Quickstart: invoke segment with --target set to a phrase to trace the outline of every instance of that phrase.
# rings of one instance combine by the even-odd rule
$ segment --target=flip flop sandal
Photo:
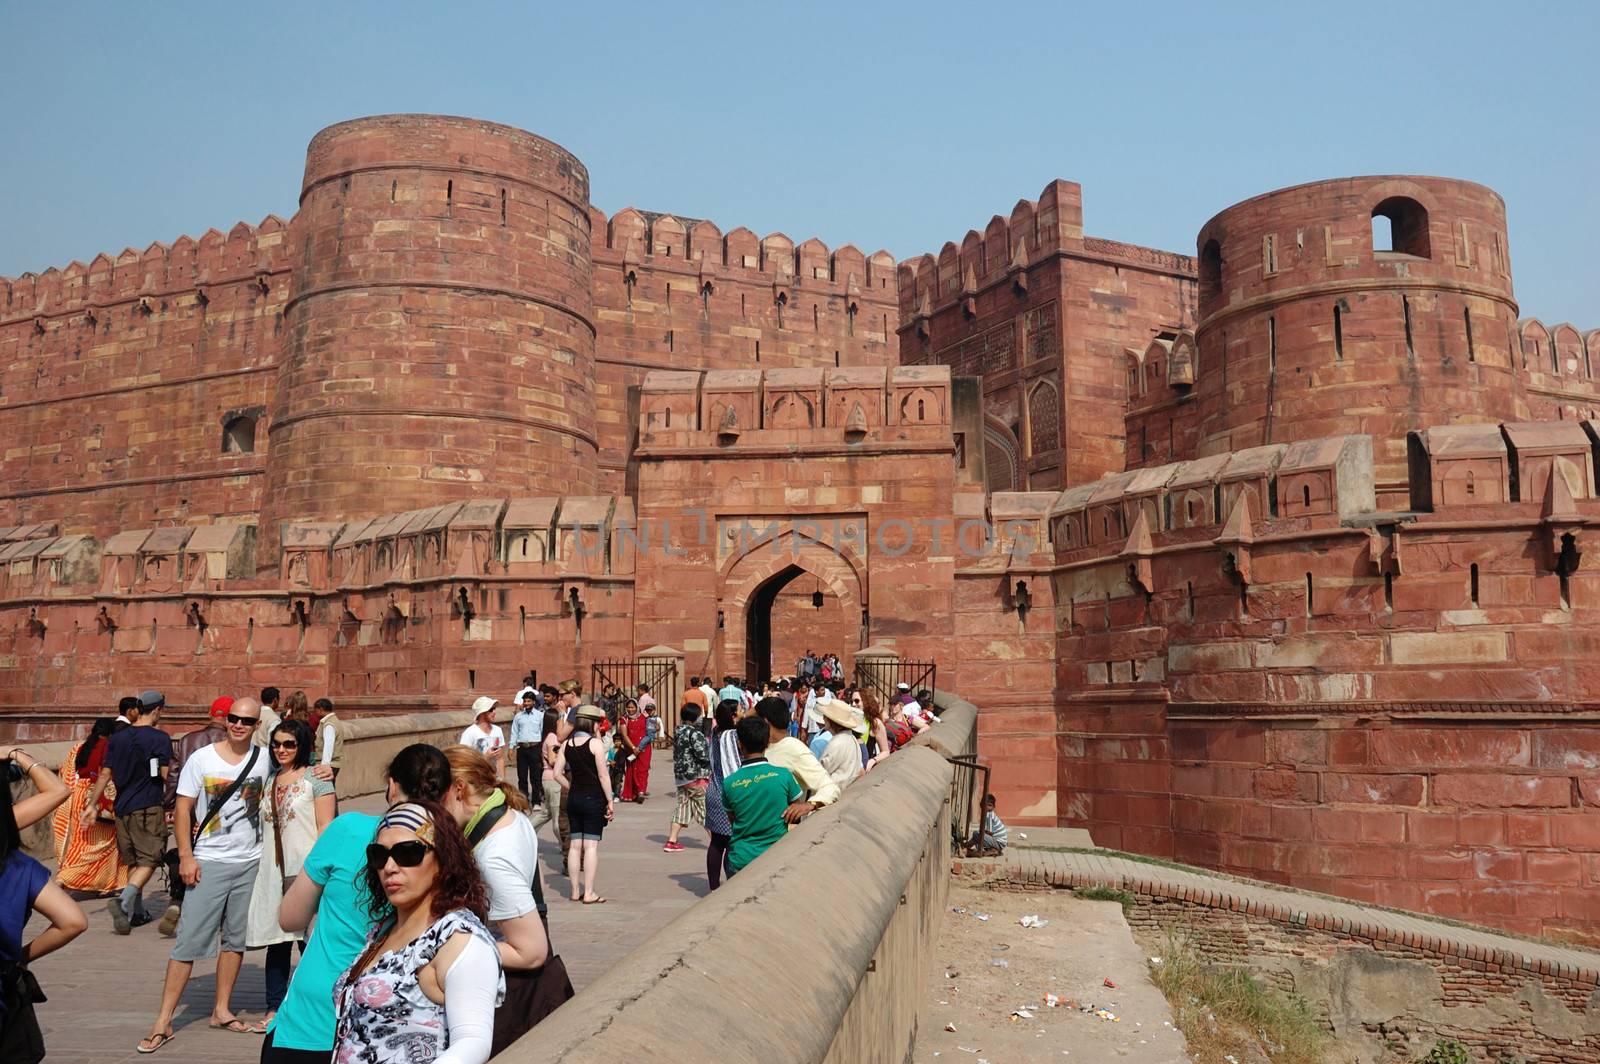
[[[221,1030],[239,1034],[252,1034],[256,1033],[249,1024],[236,1017],[230,1021],[224,1022],[208,1021],[208,1027],[212,1029]]]
[[[141,1040],[136,1047],[137,1052],[144,1055],[153,1054],[162,1048],[175,1037],[176,1031],[171,1033],[157,1032]]]
[[[582,903],[586,905],[601,904],[606,903],[607,899],[603,897],[598,897],[591,899],[583,899]]]

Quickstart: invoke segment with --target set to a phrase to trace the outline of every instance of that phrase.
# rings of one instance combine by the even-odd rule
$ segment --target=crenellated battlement
[[[857,297],[886,303],[894,300],[895,261],[887,251],[880,250],[868,256],[849,243],[833,251],[815,237],[797,244],[780,231],[759,239],[753,231],[740,226],[726,233],[713,222],[627,208],[608,218],[600,209],[590,207],[595,261],[622,267],[647,265],[654,270],[666,269],[696,276],[702,285],[714,285],[720,276],[751,278],[760,275],[774,283],[826,284]]]
[[[639,453],[645,457],[658,450],[703,447],[723,449],[741,446],[857,445],[898,441],[931,441],[949,444],[954,417],[951,374],[945,366],[924,367],[869,367],[691,372],[656,371],[647,375],[641,388]]]
[[[311,522],[290,525],[284,532],[280,576],[289,591],[372,591],[397,583],[473,580],[486,577],[555,578],[565,581],[633,575],[637,543],[634,502],[626,496],[556,496],[526,499],[477,499],[348,522]]]
[[[1008,217],[993,216],[982,232],[970,229],[959,244],[947,241],[936,257],[929,253],[903,261],[899,267],[899,295],[902,320],[929,315],[957,301],[976,298],[980,292],[1007,281],[1015,284],[1028,268],[1062,251],[1112,264],[1194,277],[1196,261],[1190,256],[1083,235],[1082,186],[1058,179],[1046,186],[1037,200],[1019,200]]]
[[[1056,180],[1046,185],[1037,200],[1020,199],[1007,217],[993,216],[982,232],[970,229],[959,245],[946,241],[936,257],[929,253],[901,262],[899,269],[899,294],[902,319],[931,312],[958,299],[975,297],[979,290],[1019,272],[1058,251],[1082,244],[1082,189],[1078,183]]]
[[[221,285],[287,273],[295,263],[287,238],[288,222],[270,214],[255,226],[240,221],[226,235],[213,228],[196,239],[183,235],[170,245],[157,241],[140,252],[129,247],[114,257],[102,252],[86,264],[75,260],[64,268],[51,267],[39,274],[28,273],[12,278],[0,278],[0,326],[29,318],[50,318],[109,307],[144,299],[160,299],[193,292],[207,285]]]

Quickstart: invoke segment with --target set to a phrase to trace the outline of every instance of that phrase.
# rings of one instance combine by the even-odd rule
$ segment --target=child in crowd
[[[742,869],[785,835],[788,826],[784,819],[784,811],[805,793],[791,771],[768,763],[765,753],[771,737],[769,725],[762,717],[752,716],[738,721],[736,731],[742,755],[742,766],[722,781],[723,801],[732,829],[727,861],[730,876]]]
[[[995,812],[996,800],[994,794],[985,794],[981,806],[983,815],[982,824],[969,841],[967,847],[968,856],[998,855],[1003,852],[1007,844],[1008,833],[1007,828]]]

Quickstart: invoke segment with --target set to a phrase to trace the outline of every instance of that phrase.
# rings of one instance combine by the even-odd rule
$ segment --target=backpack
[[[886,730],[892,750],[896,750],[912,740],[916,734],[915,730],[910,723],[902,717],[898,717],[885,723]]]

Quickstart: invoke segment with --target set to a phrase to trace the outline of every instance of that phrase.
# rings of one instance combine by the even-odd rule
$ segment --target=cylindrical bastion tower
[[[272,415],[262,526],[262,564],[273,566],[283,524],[301,518],[335,520],[440,504],[461,498],[592,493],[596,480],[593,316],[587,171],[575,157],[556,144],[518,129],[470,119],[425,115],[389,115],[344,122],[321,131],[310,143],[299,210],[292,228],[299,260],[285,314],[287,334]]]
[[[1528,418],[1526,402],[1511,369],[1517,307],[1513,298],[1504,204],[1494,191],[1474,183],[1430,177],[1375,176],[1317,182],[1267,193],[1226,209],[1208,222],[1199,233],[1199,364],[1196,375],[1201,454],[1344,433],[1365,433],[1373,436],[1380,503],[1404,501],[1407,431],[1454,421],[1516,421]]]

